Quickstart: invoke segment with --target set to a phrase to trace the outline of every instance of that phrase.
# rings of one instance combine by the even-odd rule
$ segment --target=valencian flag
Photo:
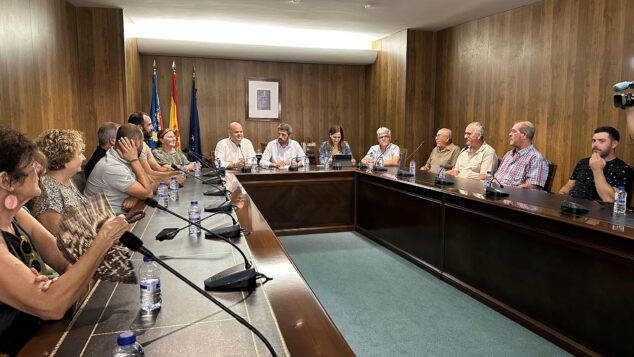
[[[180,125],[178,112],[177,95],[176,83],[175,62],[173,62],[172,67],[173,71],[172,78],[172,85],[171,104],[170,109],[169,128],[173,129],[176,137],[177,143],[177,148],[181,149]]]
[[[192,90],[190,110],[190,127],[189,150],[189,160],[193,162],[197,161],[202,155],[200,137],[199,118],[197,108],[197,104],[196,93],[197,95],[195,68],[192,77]]]
[[[153,85],[150,114],[153,128],[149,142],[149,146],[153,149],[157,148],[158,139],[157,137],[158,131],[162,129],[163,126],[162,121],[162,117],[160,109],[159,98],[157,89],[156,68],[156,64],[154,61],[154,71],[152,79]]]

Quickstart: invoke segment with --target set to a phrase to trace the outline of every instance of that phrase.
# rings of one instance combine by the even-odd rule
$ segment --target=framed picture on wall
[[[246,78],[246,120],[269,121],[280,121],[282,116],[281,111],[281,84],[279,79]]]

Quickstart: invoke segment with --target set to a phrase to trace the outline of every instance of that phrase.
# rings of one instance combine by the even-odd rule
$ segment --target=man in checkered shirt
[[[496,179],[503,185],[516,186],[527,188],[543,188],[545,184],[548,174],[548,162],[538,150],[533,146],[532,142],[535,132],[535,127],[530,121],[522,121],[514,124],[509,134],[510,144],[514,148],[506,153],[495,175]]]

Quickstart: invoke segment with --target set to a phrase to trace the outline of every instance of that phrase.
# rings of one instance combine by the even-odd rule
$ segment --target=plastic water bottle
[[[374,165],[374,157],[373,153],[370,153],[368,163],[368,169],[373,169]]]
[[[486,187],[490,187],[492,186],[493,176],[491,171],[487,171],[484,182],[484,186]]]
[[[626,208],[627,192],[625,191],[623,186],[619,186],[617,191],[615,192],[615,196],[613,209],[613,213],[616,214],[625,214],[626,210]]]
[[[379,156],[376,161],[376,166],[381,167],[385,166],[384,165],[383,158],[383,156]]]
[[[158,204],[166,208],[168,207],[169,200],[168,195],[168,188],[165,182],[160,182],[159,186],[157,190],[158,198]]]
[[[439,168],[438,174],[438,178],[444,179],[445,177],[445,170],[444,165],[440,165]]]
[[[221,168],[221,161],[216,155],[215,160],[215,167],[218,168],[216,169]]]
[[[307,155],[306,157],[305,155],[304,160],[304,169],[305,171],[309,171],[310,165],[310,161]]]
[[[202,166],[200,162],[198,161],[196,161],[194,171],[194,176],[197,177],[201,177],[201,166]]]
[[[188,212],[188,216],[190,221],[200,223],[201,219],[201,210],[199,206],[197,201],[191,201],[191,203]],[[200,228],[194,225],[189,225],[189,233],[190,237],[194,237],[196,238],[200,237],[201,232]]]
[[[175,176],[171,178],[171,181],[169,187],[169,197],[172,201],[176,201],[179,200],[179,185],[177,181]]]
[[[326,155],[323,157],[323,161],[324,169],[329,169],[329,157],[330,156]]]
[[[186,174],[185,173],[184,165],[182,164],[180,164],[179,167],[179,174],[184,177],[185,177]]]
[[[143,357],[145,356],[143,347],[138,343],[136,341],[136,336],[134,332],[130,331],[126,331],[119,334],[117,338],[117,347],[111,352],[111,357]]]
[[[257,157],[254,156],[252,159],[251,166],[252,172],[256,172],[258,164],[257,161]]]
[[[410,173],[415,175],[416,171],[416,164],[414,160],[412,159],[410,162],[409,167],[409,171]]]
[[[160,270],[159,265],[149,258],[144,256],[143,258],[143,262],[139,271],[140,287],[140,306],[143,311],[153,311],[161,308],[162,300],[160,278]]]

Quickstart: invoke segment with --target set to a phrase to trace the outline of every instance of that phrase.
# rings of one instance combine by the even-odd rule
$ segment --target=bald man
[[[535,127],[530,121],[521,121],[515,123],[509,133],[510,145],[515,147],[505,154],[495,176],[502,185],[518,186],[524,188],[543,188],[545,184],[548,174],[548,162],[538,150],[533,146],[532,142],[535,132]]]
[[[249,139],[244,138],[242,125],[236,122],[233,122],[229,124],[228,133],[229,137],[219,141],[215,149],[215,157],[221,160],[221,166],[230,169],[238,169],[250,164],[252,159],[256,156],[252,143]]]
[[[455,163],[460,152],[460,147],[452,143],[452,130],[445,128],[441,128],[437,133],[435,139],[437,146],[432,151],[425,165],[421,167],[421,170],[428,170],[433,173],[438,173],[440,165],[444,165],[445,170],[451,170]]]

